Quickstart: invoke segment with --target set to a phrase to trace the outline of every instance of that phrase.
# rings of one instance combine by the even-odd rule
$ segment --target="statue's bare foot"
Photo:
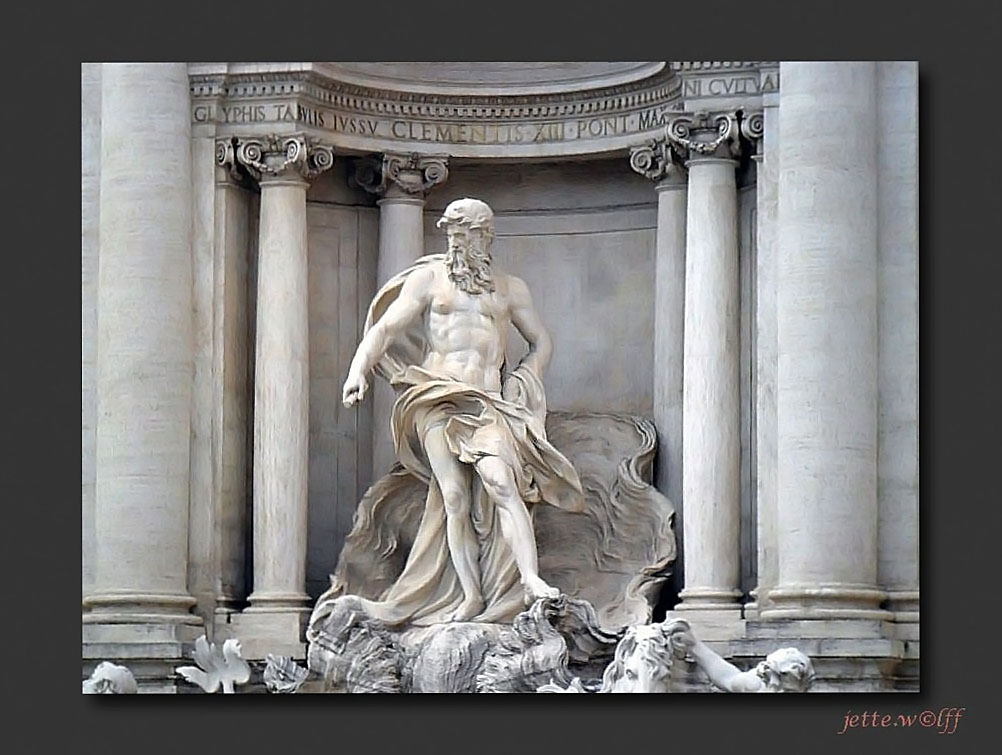
[[[549,585],[539,577],[536,577],[524,580],[524,584],[527,601],[532,602],[541,598],[557,599],[560,595],[560,590]]]
[[[457,622],[468,621],[483,612],[485,605],[484,601],[480,598],[466,598],[452,614],[450,614],[447,620],[451,622]]]

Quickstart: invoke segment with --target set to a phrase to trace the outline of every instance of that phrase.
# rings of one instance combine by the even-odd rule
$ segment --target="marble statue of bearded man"
[[[544,502],[575,513],[585,507],[581,483],[571,463],[547,441],[544,425],[546,405],[541,376],[552,354],[552,345],[523,280],[494,271],[489,248],[494,236],[493,212],[483,201],[462,198],[449,204],[439,222],[448,235],[448,252],[424,257],[385,283],[369,307],[364,336],[351,364],[342,395],[346,407],[364,398],[368,388],[367,375],[373,370],[392,383],[398,394],[392,412],[392,436],[399,464],[427,489],[423,515],[402,573],[383,595],[361,601],[365,612],[389,625],[408,624],[421,626],[450,621],[509,623],[531,600],[560,594],[540,577],[530,507]],[[528,352],[514,370],[506,372],[505,357],[510,324],[528,343]]]

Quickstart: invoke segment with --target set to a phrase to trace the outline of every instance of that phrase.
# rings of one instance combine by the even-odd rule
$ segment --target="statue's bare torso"
[[[432,275],[428,292],[427,326],[429,349],[422,366],[430,372],[447,375],[471,386],[490,392],[499,393],[501,389],[501,369],[506,351],[508,328],[511,322],[507,292],[509,285],[508,276],[500,275],[495,277],[495,291],[478,294],[470,294],[460,289],[449,277],[444,263],[437,263],[430,268]]]

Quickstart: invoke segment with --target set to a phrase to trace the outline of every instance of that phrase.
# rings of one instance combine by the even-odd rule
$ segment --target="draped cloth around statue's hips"
[[[450,557],[446,536],[446,517],[441,491],[435,481],[421,443],[429,427],[441,423],[449,448],[462,463],[473,465],[484,456],[499,457],[512,469],[519,494],[531,510],[534,504],[547,503],[568,511],[581,511],[585,505],[580,481],[571,463],[545,439],[546,402],[540,377],[523,364],[505,377],[502,393],[488,392],[419,367],[425,352],[423,323],[418,323],[395,341],[376,369],[400,391],[392,412],[392,436],[400,465],[428,489],[424,510],[410,553],[398,579],[383,595],[362,601],[367,613],[391,625],[406,623],[421,626],[442,622],[459,606],[464,597]],[[478,543],[482,593],[486,608],[474,621],[508,623],[525,608],[524,594],[514,557],[503,536],[496,507],[471,468],[471,515]],[[381,288],[370,308],[365,331],[377,321],[412,271],[444,258],[443,254],[423,258]]]

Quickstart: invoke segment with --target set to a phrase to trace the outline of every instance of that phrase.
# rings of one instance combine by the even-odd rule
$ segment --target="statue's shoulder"
[[[399,273],[397,277],[403,283],[411,287],[429,284],[447,273],[444,259],[439,255],[422,257],[413,265]]]
[[[518,299],[522,299],[530,295],[528,286],[524,280],[517,276],[509,274],[501,274],[495,276],[496,282],[500,284],[504,293],[510,298]]]

